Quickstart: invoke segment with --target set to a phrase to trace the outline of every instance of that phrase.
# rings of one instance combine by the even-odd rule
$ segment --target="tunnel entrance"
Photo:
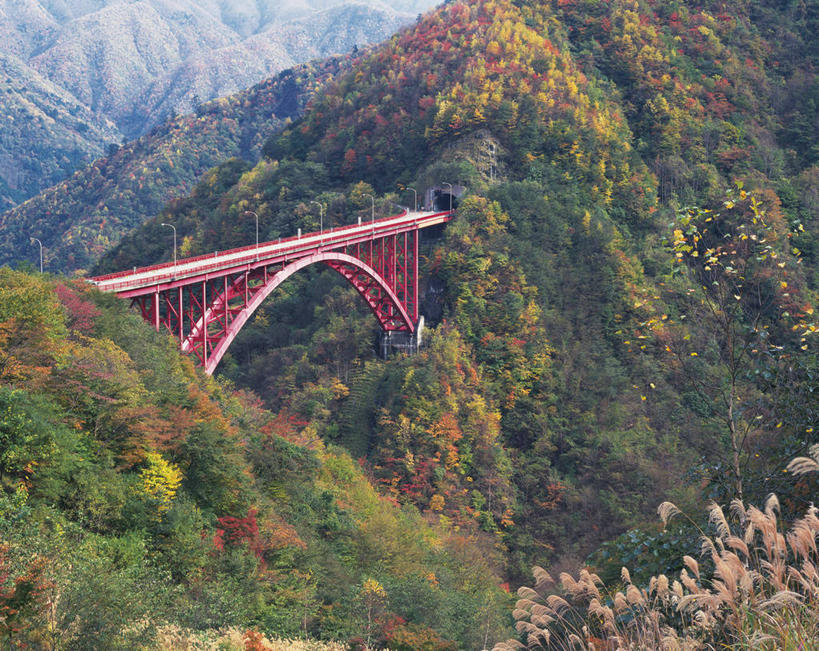
[[[429,210],[440,212],[449,211],[451,207],[454,211],[459,206],[459,198],[466,192],[466,187],[456,183],[450,188],[448,183],[445,184],[428,187],[425,193],[423,205]]]
[[[456,209],[458,206],[458,200],[456,196],[447,192],[441,191],[443,192],[436,192],[433,198],[433,211],[447,211],[451,209]]]

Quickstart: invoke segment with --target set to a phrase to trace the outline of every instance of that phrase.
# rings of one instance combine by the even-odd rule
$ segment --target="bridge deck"
[[[449,221],[452,212],[413,212],[406,210],[402,214],[354,225],[337,227],[320,233],[314,233],[273,241],[263,242],[239,248],[179,260],[176,264],[169,262],[95,277],[88,280],[103,291],[121,293],[169,283],[174,283],[211,274],[217,275],[231,269],[244,266],[252,267],[281,260],[301,257],[310,252],[333,249],[366,241],[372,238],[419,228],[424,228]]]

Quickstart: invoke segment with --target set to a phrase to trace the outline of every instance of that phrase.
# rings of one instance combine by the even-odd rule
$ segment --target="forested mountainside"
[[[738,648],[764,634],[811,640],[817,621],[811,580],[784,579],[775,572],[789,552],[770,527],[802,515],[816,495],[817,481],[788,472],[787,462],[817,441],[815,332],[819,177],[814,37],[819,13],[814,3],[618,0],[486,0],[444,5],[340,73],[316,95],[303,117],[267,141],[258,165],[232,160],[210,171],[188,197],[173,200],[160,215],[129,235],[99,263],[100,272],[169,259],[173,248],[161,221],[176,225],[185,256],[252,242],[254,224],[243,211],[256,211],[266,239],[319,226],[312,200],[326,204],[325,227],[368,215],[372,193],[381,216],[413,198],[410,191],[449,182],[468,188],[442,237],[424,242],[425,311],[433,327],[420,354],[383,361],[374,357],[374,323],[355,293],[329,271],[305,270],[276,291],[239,335],[217,372],[216,386],[226,395],[257,396],[266,415],[289,428],[283,438],[348,451],[368,480],[364,487],[427,526],[468,540],[458,561],[488,586],[493,578],[485,563],[497,558],[499,575],[515,587],[531,582],[530,567],[538,563],[556,574],[586,564],[625,595],[588,605],[590,629],[582,630],[583,608],[551,632],[558,644],[583,635],[586,648],[617,647],[613,635],[642,619],[621,606],[646,604],[649,593],[691,605],[709,599],[701,615],[673,610],[657,616],[655,629],[672,624],[694,649],[707,644]],[[504,638],[503,626],[454,631],[451,609],[435,620],[396,605],[428,601],[375,575],[360,591],[407,620],[413,642],[387,641],[394,620],[367,607],[357,627],[390,648],[486,648]],[[549,580],[538,569],[535,585],[509,614],[523,640],[536,646],[553,611],[535,607]],[[182,484],[196,482],[196,466],[154,434],[133,461],[131,478],[151,472],[153,453],[178,470]],[[735,572],[754,552],[757,540],[728,534],[750,522],[762,532],[774,590]],[[314,637],[333,637],[334,575],[312,570],[324,606],[304,627]],[[236,609],[221,622],[282,634],[283,623]],[[816,525],[813,511],[789,541],[795,559],[810,558]],[[601,599],[591,574],[563,580],[574,596]],[[661,528],[655,510],[669,499],[690,515]],[[481,587],[480,622],[503,603],[489,587]],[[47,463],[33,467],[23,486],[48,485]],[[302,501],[270,491],[272,507],[299,509]],[[148,554],[158,545],[148,523],[136,531]],[[734,600],[748,604],[749,617],[724,618]],[[734,508],[700,517],[708,497]],[[106,448],[103,428],[75,427]],[[174,614],[171,620],[196,629],[211,625]],[[278,613],[270,592],[253,603]],[[774,491],[763,512],[745,508]],[[221,512],[198,506],[222,530]],[[701,535],[714,532],[721,541],[701,548]],[[77,515],[46,499],[70,523]],[[239,537],[237,546],[252,555],[251,539]],[[643,648],[657,648],[659,639],[644,637]],[[109,532],[132,531],[118,519]],[[687,574],[668,586],[685,562]],[[326,499],[343,509],[344,497]]]
[[[504,611],[508,598],[499,586],[497,552],[468,533],[443,527],[377,493],[362,467],[342,449],[324,443],[305,422],[265,410],[255,396],[210,380],[115,297],[99,295],[81,281],[52,280],[2,268],[0,272],[0,624],[0,643],[8,648],[133,649],[152,642],[159,627],[171,625],[178,641],[181,629],[218,629],[230,625],[295,638],[311,633],[334,639],[360,638],[400,648],[477,648],[485,638],[498,639],[508,628]]]
[[[0,210],[4,210],[32,196],[104,154],[109,145],[139,137],[179,113],[193,112],[201,103],[245,89],[293,65],[381,41],[416,18],[416,12],[432,5],[430,1],[284,2],[207,2],[152,0],[145,1],[53,2],[46,0],[25,0],[0,7],[0,35],[3,39],[0,127]]]
[[[114,124],[95,114],[67,91],[55,85],[3,51],[0,55],[0,72],[2,83],[0,146],[0,210],[5,210],[26,199],[39,190],[64,179],[68,171],[72,171],[103,154],[105,143],[118,141],[119,133]]]
[[[777,237],[761,238],[775,250],[775,265],[754,272],[786,284],[763,301],[736,290],[743,327],[761,328],[762,315],[746,323],[763,304],[770,346],[782,346],[809,367],[813,353],[788,332],[809,315],[815,277],[816,152],[791,139],[794,121],[815,123],[815,104],[792,105],[788,88],[815,86],[810,60],[794,54],[812,16],[751,15],[737,7],[730,16],[707,4],[694,9],[672,3],[488,3],[448,5],[377,50],[318,94],[304,118],[266,144],[267,159],[250,170],[233,163],[212,172],[189,198],[176,201],[154,221],[128,237],[105,259],[104,270],[169,259],[169,239],[159,220],[176,224],[187,253],[197,254],[251,242],[253,223],[239,216],[247,208],[258,212],[263,236],[274,237],[318,225],[310,200],[325,202],[330,223],[350,223],[371,187],[382,193],[381,215],[390,210],[388,200],[411,200],[399,187],[424,188],[446,179],[470,188],[442,242],[428,250],[426,276],[444,287],[445,319],[439,333],[469,361],[473,371],[436,370],[424,357],[368,367],[367,324],[352,308],[354,293],[326,296],[305,275],[267,304],[230,350],[221,373],[259,393],[274,410],[293,412],[367,457],[379,482],[398,499],[495,532],[508,546],[511,576],[522,577],[533,560],[576,563],[603,541],[651,516],[660,494],[695,496],[703,481],[724,496],[732,491],[730,427],[723,402],[727,372],[734,391],[747,400],[762,400],[762,380],[779,368],[775,359],[762,375],[745,377],[768,357],[728,373],[718,322],[701,313],[698,274],[714,273],[716,262],[697,268],[713,251],[692,258],[672,250],[677,229],[689,236],[696,219],[677,216],[684,205],[720,212],[719,232],[741,238],[758,210]],[[779,478],[772,470],[784,460],[748,446],[746,490],[766,491]],[[791,447],[807,443],[800,423],[787,428],[771,404],[754,436]],[[329,403],[326,387],[338,379],[349,386],[353,400]],[[476,438],[491,442],[481,463],[475,463]],[[775,49],[789,38],[767,39],[765,34],[790,34],[787,53]],[[740,377],[757,388],[739,390]],[[708,378],[708,389],[691,378]]]
[[[143,137],[122,146],[110,145],[108,155],[26,202],[0,215],[0,263],[10,264],[32,259],[29,236],[39,237],[45,248],[45,262],[48,269],[71,273],[91,266],[126,233],[160,212],[166,201],[190,193],[198,180],[213,166],[233,157],[254,161],[259,159],[262,144],[289,121],[300,116],[310,97],[337,72],[350,64],[347,58],[337,57],[314,63],[301,64],[238,94],[200,105],[195,114],[176,117]]]

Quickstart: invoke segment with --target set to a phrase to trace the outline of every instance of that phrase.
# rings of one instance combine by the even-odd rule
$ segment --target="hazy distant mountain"
[[[53,184],[64,178],[66,170],[82,166],[103,154],[104,143],[116,140],[119,133],[116,127],[102,116],[96,115],[70,93],[50,82],[15,56],[0,54],[0,155],[0,212],[30,196],[31,190]]]
[[[0,3],[0,38],[4,44],[0,75],[0,209],[7,208],[54,183],[105,151],[107,145],[140,136],[172,115],[191,111],[199,103],[246,88],[296,63],[382,40],[415,18],[416,13],[436,3],[432,0],[305,0],[292,1],[268,0],[16,0]]]
[[[158,213],[172,199],[189,194],[203,175],[212,167],[232,157],[255,161],[265,140],[291,120],[298,118],[314,92],[350,63],[349,57],[332,57],[295,66],[244,91],[200,105],[196,113],[177,117],[155,128],[149,133],[120,147],[111,146],[109,154],[34,197],[0,215],[0,265],[30,259],[31,247],[29,237],[34,235],[43,242],[47,267],[67,272],[89,268],[126,233]]]
[[[123,118],[125,128],[140,127],[143,132],[159,123],[172,113],[192,111],[199,101],[229,94],[250,86],[271,73],[304,61],[349,51],[355,46],[384,40],[411,20],[411,16],[362,3],[356,4],[347,3],[282,23],[273,23],[262,32],[254,34],[239,42],[190,57],[167,73],[157,78],[142,94],[134,107],[135,111]]]

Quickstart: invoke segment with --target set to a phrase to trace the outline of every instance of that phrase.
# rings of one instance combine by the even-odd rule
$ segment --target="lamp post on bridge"
[[[173,254],[174,272],[176,272],[177,260],[177,231],[175,226],[171,224],[165,223],[161,223],[161,226],[173,228]]]
[[[41,274],[43,271],[43,247],[42,243],[39,239],[34,237],[30,237],[31,242],[37,242],[39,246],[39,268]]]
[[[417,212],[417,193],[416,189],[411,187],[407,187],[406,189],[413,192],[414,195],[413,212]]]
[[[310,204],[314,204],[319,206],[320,216],[320,236],[323,237],[323,221],[324,205],[321,203],[317,201],[310,201]]]
[[[442,185],[448,185],[450,189],[449,193],[450,199],[450,205],[449,209],[450,213],[452,211],[453,199],[453,187],[451,183],[446,182],[442,182]]]
[[[244,211],[244,215],[252,214],[255,219],[255,237],[256,255],[257,260],[259,256],[259,218],[256,212],[247,210],[248,211]]]
[[[365,197],[369,197],[371,200],[371,213],[372,227],[374,233],[374,199],[373,195],[369,194],[362,194],[361,196]]]

